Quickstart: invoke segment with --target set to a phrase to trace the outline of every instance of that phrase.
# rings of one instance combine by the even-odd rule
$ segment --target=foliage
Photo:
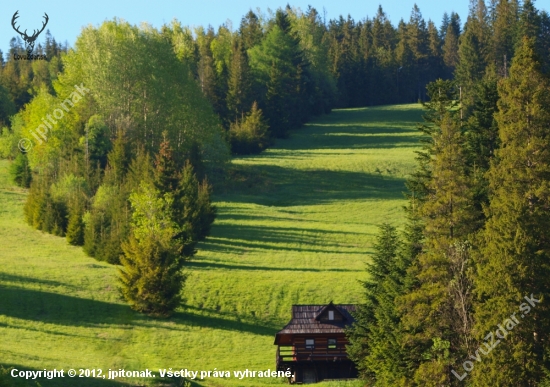
[[[232,151],[237,154],[251,154],[258,153],[265,149],[270,143],[268,128],[268,125],[263,117],[262,111],[258,107],[257,103],[255,101],[250,112],[242,120],[241,122],[238,121],[231,125],[229,130]]]
[[[502,144],[489,168],[489,205],[487,209],[487,222],[481,238],[480,251],[476,258],[477,275],[475,283],[479,301],[476,305],[477,324],[476,331],[480,336],[502,322],[515,312],[526,296],[534,295],[536,299],[546,299],[548,295],[549,258],[550,250],[547,239],[549,198],[548,181],[550,168],[548,127],[550,122],[549,95],[550,83],[546,75],[542,74],[533,39],[525,36],[512,62],[509,77],[499,83],[498,112],[495,116],[499,130],[499,137]],[[474,370],[474,386],[481,386],[490,383],[509,385],[518,380],[535,385],[541,382],[549,368],[548,360],[543,355],[548,349],[546,336],[549,331],[550,316],[548,306],[541,302],[535,306],[513,330],[512,337],[505,339],[496,351]]]
[[[28,161],[27,157],[25,153],[19,153],[14,160],[11,165],[10,170],[10,174],[13,182],[18,186],[26,188],[30,187],[30,185],[32,178],[32,173]]]
[[[119,271],[121,286],[121,292],[132,308],[140,312],[158,316],[166,316],[172,313],[181,301],[181,292],[186,276],[181,272],[184,261],[182,254],[182,246],[175,237],[180,231],[174,222],[171,209],[173,197],[167,193],[163,195],[153,186],[143,184],[138,191],[131,194],[130,199],[133,211],[131,224],[132,230],[128,241],[122,244],[124,254],[121,258],[122,267]]]
[[[402,248],[402,242],[397,232],[396,228],[386,223],[380,226],[372,262],[367,269],[370,278],[363,282],[365,293],[364,304],[360,305],[355,315],[356,321],[347,334],[351,344],[348,348],[349,357],[355,361],[364,379],[375,381],[381,386],[394,386],[404,382],[411,377],[406,365],[407,354],[403,350],[403,334],[400,314],[396,307],[396,299],[404,293],[407,264],[407,258]]]

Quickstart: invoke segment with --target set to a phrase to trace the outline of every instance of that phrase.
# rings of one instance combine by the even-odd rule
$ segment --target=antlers
[[[45,20],[41,29],[37,31],[38,30],[34,30],[33,34],[29,37],[26,33],[27,30],[24,32],[19,31],[18,27],[16,25],[16,20],[19,16],[17,10],[16,12],[12,18],[12,26],[16,32],[18,32],[22,37],[25,42],[32,47],[33,45],[34,47],[34,42],[39,35],[45,28],[49,20],[47,13],[43,17]]]

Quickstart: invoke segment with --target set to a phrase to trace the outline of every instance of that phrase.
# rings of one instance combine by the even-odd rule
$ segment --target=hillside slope
[[[63,368],[146,369],[164,368],[229,371],[274,369],[274,335],[290,318],[290,306],[295,303],[353,303],[360,300],[361,288],[357,280],[364,279],[364,270],[378,226],[383,220],[399,225],[404,221],[404,180],[414,167],[414,151],[419,149],[415,124],[421,121],[419,104],[356,109],[338,110],[311,123],[258,156],[234,158],[230,182],[218,189],[215,199],[219,214],[209,238],[199,246],[199,255],[188,265],[190,276],[185,289],[185,304],[171,319],[155,320],[135,313],[119,299],[116,287],[116,268],[87,257],[80,248],[68,246],[65,240],[32,229],[23,221],[22,210],[26,192],[11,187],[7,179],[8,162],[0,161],[0,337],[0,365],[17,365],[21,369]],[[229,379],[209,378],[198,384],[208,386],[253,386],[284,383],[280,380]],[[77,380],[81,386],[119,386],[119,382],[85,378]],[[73,379],[39,380],[42,386],[74,386]]]

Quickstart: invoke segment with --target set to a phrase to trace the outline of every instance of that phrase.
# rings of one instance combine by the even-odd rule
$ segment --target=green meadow
[[[275,368],[274,334],[290,320],[291,304],[352,303],[360,302],[362,291],[359,281],[364,279],[378,225],[384,221],[400,226],[404,220],[404,181],[414,168],[414,151],[419,149],[419,134],[415,127],[421,120],[421,105],[399,105],[334,111],[329,115],[318,118],[258,156],[234,158],[226,182],[216,187],[215,201],[219,211],[210,236],[200,245],[198,254],[187,266],[188,278],[184,291],[184,303],[170,319],[155,319],[135,313],[118,297],[116,276],[117,268],[87,257],[80,248],[69,246],[64,239],[34,230],[23,221],[23,209],[26,192],[11,185],[8,179],[8,161],[0,161],[0,364],[26,370],[83,368],[141,370],[175,369],[232,371],[247,370],[263,371]],[[64,386],[183,385],[164,381],[129,379],[112,381],[105,379],[81,378],[39,379],[41,387]],[[252,386],[285,384],[285,379],[265,379],[208,378],[192,382],[201,386]],[[319,386],[361,386],[359,382],[326,382]]]

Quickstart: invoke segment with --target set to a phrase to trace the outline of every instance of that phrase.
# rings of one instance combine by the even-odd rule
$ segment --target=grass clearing
[[[199,253],[188,266],[190,276],[185,289],[185,304],[169,319],[159,320],[136,314],[119,298],[116,287],[116,268],[87,257],[80,248],[69,246],[64,239],[33,230],[23,221],[22,208],[26,193],[8,183],[8,162],[0,161],[0,362],[23,369],[90,368],[140,370],[166,368],[198,370],[265,370],[275,368],[274,334],[290,320],[290,305],[300,303],[354,303],[360,300],[361,288],[357,280],[362,279],[378,224],[386,220],[399,226],[403,221],[404,181],[414,168],[414,152],[419,146],[415,124],[421,121],[421,107],[415,104],[356,109],[337,110],[312,122],[260,155],[234,159],[228,184],[217,188],[215,199],[219,214],[209,238],[199,246]],[[282,379],[232,379],[210,378],[195,384],[202,386],[251,386],[284,384]],[[122,386],[124,381],[81,378],[78,386]],[[39,380],[42,386],[74,386],[74,379]],[[359,386],[357,382],[328,382],[319,384],[324,387]],[[133,378],[125,382],[135,385],[142,382]]]

